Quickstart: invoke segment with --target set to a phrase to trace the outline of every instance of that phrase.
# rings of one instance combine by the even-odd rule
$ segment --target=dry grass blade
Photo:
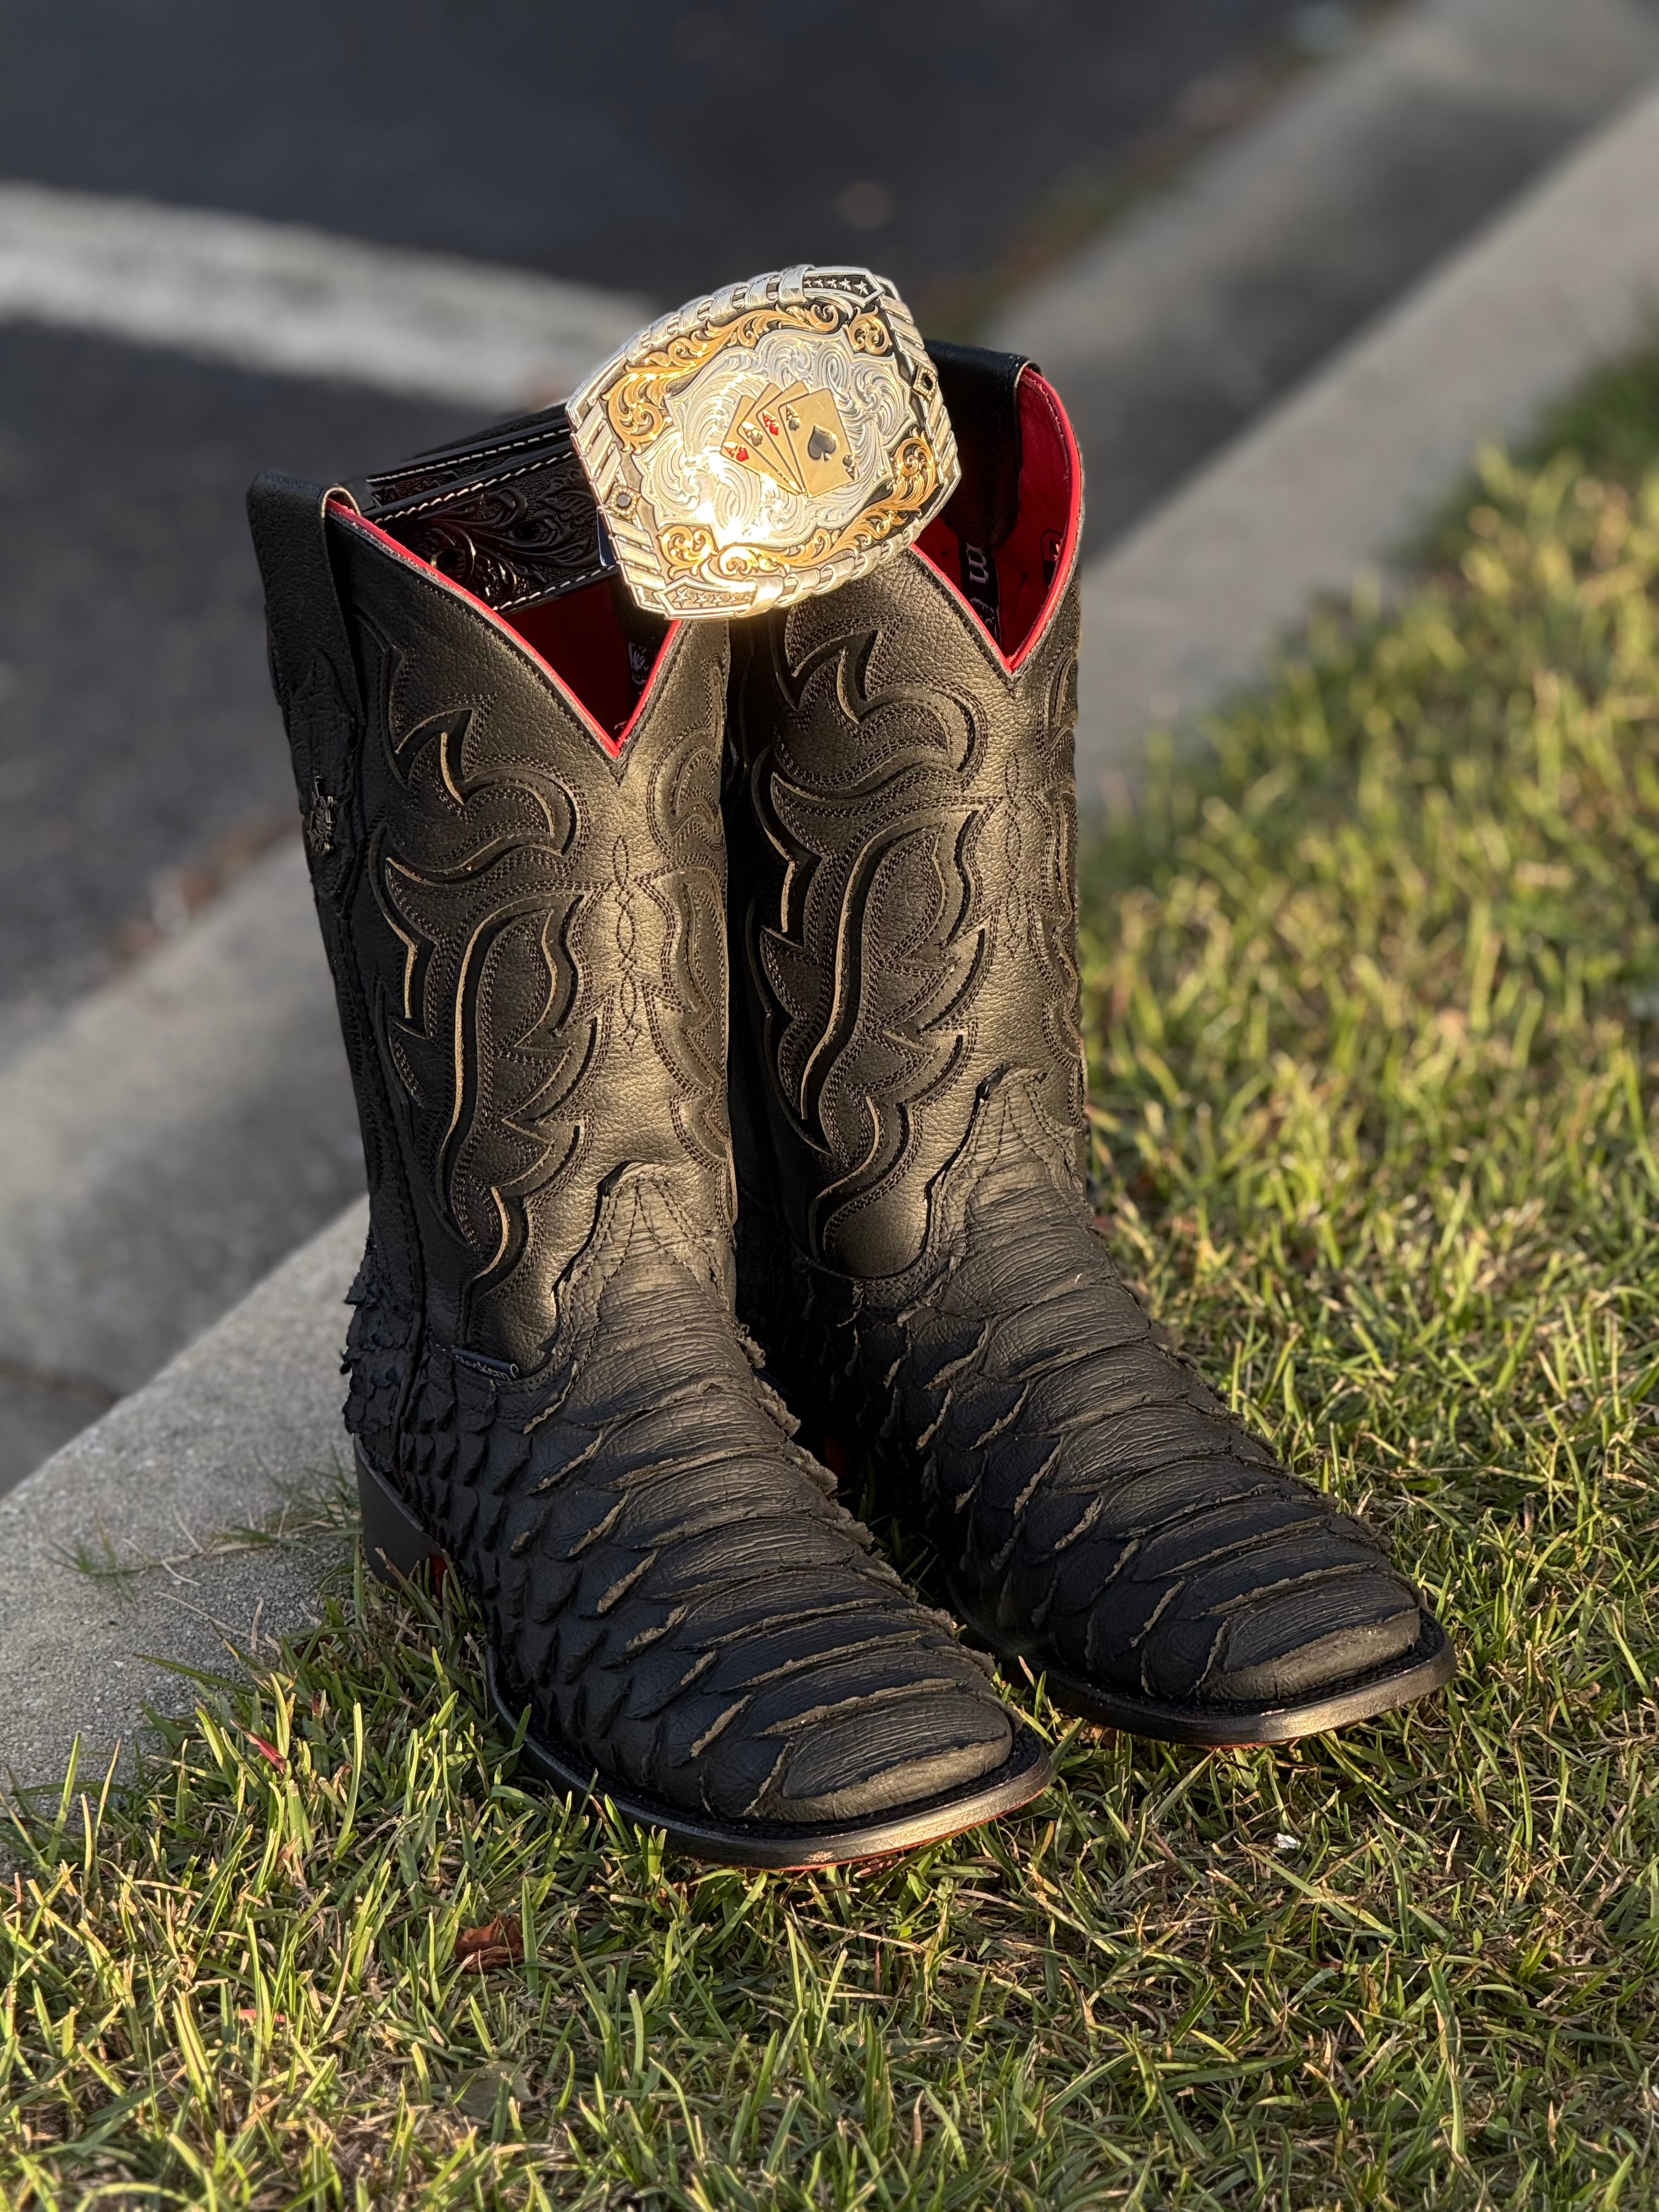
[[[521,1964],[525,1955],[520,1923],[516,1914],[496,1917],[484,1924],[459,1931],[455,1937],[453,1956],[464,1969],[481,1973],[494,1968]]]

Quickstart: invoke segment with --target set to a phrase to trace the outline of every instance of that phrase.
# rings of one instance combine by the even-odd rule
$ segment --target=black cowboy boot
[[[860,1856],[949,1833],[1030,1798],[1047,1779],[1042,1748],[1004,1709],[979,1664],[875,1556],[754,1365],[732,1313],[732,1180],[725,1097],[727,1006],[719,762],[727,665],[726,623],[665,624],[632,611],[604,565],[561,409],[340,495],[264,477],[249,498],[321,922],[334,976],[368,1153],[372,1224],[349,1338],[349,1403],[371,1555],[404,1572],[441,1555],[461,1574],[484,1614],[495,1705],[509,1730],[528,1706],[532,1761],[563,1787],[599,1791],[692,1852],[743,1864],[792,1866]]]
[[[933,349],[963,462],[962,489],[914,550],[834,593],[736,629],[728,834],[731,842],[740,1220],[740,1303],[799,1412],[876,1453],[894,1514],[934,1547],[959,1615],[997,1653],[1044,1672],[1059,1702],[1109,1726],[1197,1743],[1280,1741],[1382,1711],[1445,1681],[1454,1662],[1448,1638],[1368,1533],[1279,1463],[1158,1337],[1095,1233],[1085,1188],[1085,1117],[1076,943],[1073,768],[1080,475],[1071,430],[1049,386],[1012,357]]]

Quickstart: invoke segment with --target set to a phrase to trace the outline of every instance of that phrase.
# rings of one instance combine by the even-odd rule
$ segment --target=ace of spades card
[[[775,406],[789,442],[793,462],[803,488],[809,496],[817,496],[843,485],[854,473],[854,465],[846,429],[832,393],[821,386],[814,390],[781,395]]]
[[[757,467],[789,491],[811,497],[839,487],[852,475],[854,465],[845,429],[832,395],[822,386],[811,391],[799,380],[786,388],[769,384],[756,400],[741,407],[724,444],[729,457]]]

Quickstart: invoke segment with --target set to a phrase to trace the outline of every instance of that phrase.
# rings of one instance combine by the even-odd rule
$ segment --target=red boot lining
[[[604,750],[614,758],[620,756],[678,624],[670,623],[635,696],[628,640],[617,615],[607,582],[591,585],[511,617],[501,615],[340,498],[330,501],[330,515],[371,539],[472,606],[484,618],[513,635],[580,714]]]
[[[1017,669],[1037,641],[1072,568],[1081,518],[1082,470],[1073,434],[1055,392],[1034,368],[1026,368],[1018,386],[1022,442],[1020,493],[1017,523],[995,551],[1000,636],[991,639],[1009,670]],[[958,536],[942,515],[922,533],[916,548],[967,605],[960,584],[961,558]],[[991,635],[977,611],[970,609],[986,635]]]
[[[601,580],[506,617],[508,623],[579,699],[597,725],[617,737],[627,728],[635,711],[637,696],[630,665],[629,641],[617,617],[609,583]],[[647,668],[641,690],[650,681]]]

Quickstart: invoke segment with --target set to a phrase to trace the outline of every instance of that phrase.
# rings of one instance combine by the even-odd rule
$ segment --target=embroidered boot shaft
[[[337,496],[263,477],[249,503],[268,594],[274,677],[289,731],[319,915],[335,979],[368,1154],[372,1222],[346,1356],[368,1536],[396,1567],[446,1557],[483,1610],[496,1703],[509,1729],[528,1706],[532,1759],[564,1787],[594,1788],[693,1850],[746,1864],[795,1864],[857,1856],[952,1831],[1028,1798],[1047,1778],[1041,1747],[1008,1716],[975,1662],[874,1556],[753,1365],[732,1314],[732,1170],[725,1102],[727,1003],[718,762],[727,665],[726,625],[630,622],[605,581],[501,615]]]
[[[1283,1739],[1401,1704],[1446,1678],[1451,1647],[1369,1533],[1295,1478],[1159,1338],[1096,1234],[1084,1182],[1086,1127],[1076,940],[1075,724],[1080,489],[1075,444],[1054,392],[1016,359],[933,348],[963,464],[962,491],[915,549],[833,594],[736,629],[726,813],[732,845],[742,1306],[796,1405],[826,1431],[872,1447],[896,1516],[935,1547],[958,1613],[1005,1659],[1024,1659],[1074,1711],[1146,1734],[1216,1743]]]

